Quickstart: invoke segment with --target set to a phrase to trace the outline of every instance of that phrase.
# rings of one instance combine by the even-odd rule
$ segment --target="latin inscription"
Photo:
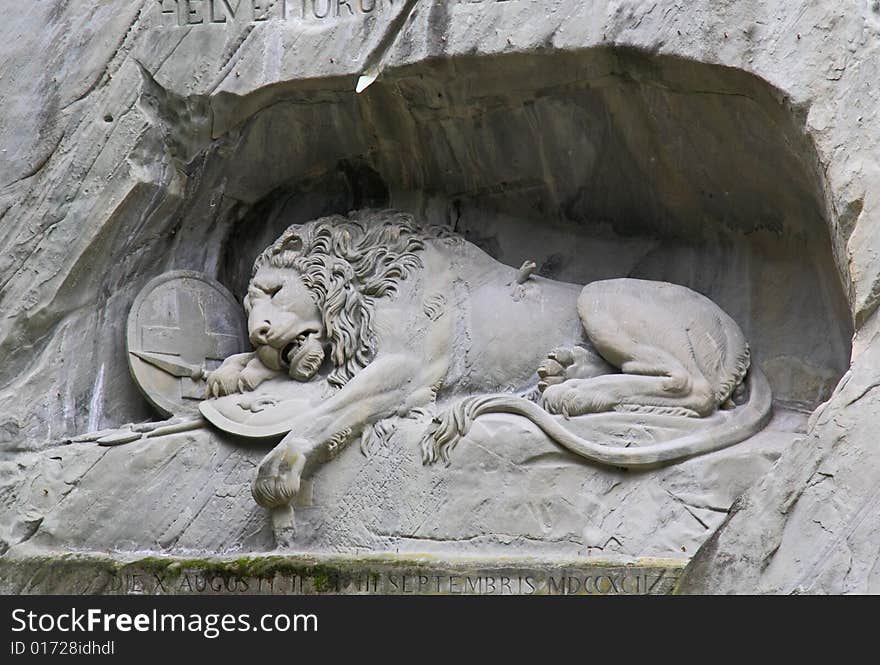
[[[217,26],[242,23],[264,22],[271,20],[296,20],[308,22],[322,21],[371,16],[402,7],[404,0],[156,0],[162,24],[167,27],[182,27]],[[462,5],[484,5],[519,2],[521,0],[452,0],[449,4]]]
[[[328,573],[314,574],[277,574],[265,577],[242,576],[231,573],[210,573],[199,571],[188,571],[177,574],[134,571],[117,573],[97,588],[82,589],[82,593],[167,595],[208,594],[362,594],[407,595],[445,594],[456,595],[654,595],[670,593],[679,575],[679,569],[618,569],[605,572],[583,571],[563,571],[556,573],[532,571],[455,574],[434,572],[416,573],[382,571],[353,574]]]
[[[318,21],[378,14],[401,5],[404,0],[158,0],[159,10],[164,26],[192,27],[293,19],[305,21]]]

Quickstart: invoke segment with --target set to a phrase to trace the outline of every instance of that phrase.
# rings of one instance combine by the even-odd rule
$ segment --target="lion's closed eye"
[[[281,284],[266,285],[260,284],[252,284],[251,292],[255,297],[266,296],[272,297],[278,293],[282,288]]]

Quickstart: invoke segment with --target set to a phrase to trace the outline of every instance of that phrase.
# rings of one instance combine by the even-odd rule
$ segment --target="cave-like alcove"
[[[240,96],[222,93],[209,97],[164,88],[144,70],[138,106],[150,124],[127,157],[126,187],[134,184],[78,260],[57,299],[18,329],[47,331],[59,306],[79,303],[71,296],[100,289],[98,305],[63,321],[28,375],[27,396],[56,376],[54,361],[72,359],[59,374],[67,385],[48,390],[44,408],[77,434],[151,417],[128,372],[124,314],[146,282],[168,270],[191,269],[215,275],[241,300],[255,256],[292,223],[363,207],[393,206],[455,230],[510,267],[533,259],[544,276],[575,283],[626,275],[687,285],[717,301],[743,328],[773,388],[778,409],[767,428],[735,446],[659,468],[628,470],[590,463],[555,444],[527,420],[508,414],[487,415],[447,466],[422,464],[417,448],[430,418],[396,418],[392,438],[365,457],[359,445],[345,445],[332,462],[304,477],[296,507],[296,553],[351,554],[361,563],[363,553],[547,557],[686,558],[728,517],[730,505],[801,437],[807,414],[829,395],[850,362],[851,317],[836,261],[843,243],[830,232],[842,226],[827,200],[823,169],[804,123],[804,111],[766,82],[744,71],[629,50],[597,49],[548,52],[542,54],[456,57],[391,68],[361,95],[354,93],[355,77],[287,80]],[[14,517],[30,548],[94,551],[231,554],[282,550],[274,520],[251,499],[254,470],[274,442],[245,440],[206,427],[102,450],[87,440],[34,455],[39,475],[14,474],[11,493],[26,498]],[[614,423],[606,431],[628,446],[653,439],[654,430]],[[603,433],[589,416],[572,425]],[[37,505],[27,498],[29,486],[41,493]]]
[[[831,246],[821,169],[797,108],[768,83],[744,71],[632,51],[601,49],[570,53],[446,59],[389,71],[363,94],[355,94],[348,80],[290,82],[243,97],[223,96],[216,103],[215,126],[231,131],[210,153],[200,186],[205,191],[223,185],[225,222],[212,227],[229,229],[218,263],[219,278],[239,297],[243,294],[254,257],[291,223],[365,206],[391,206],[412,212],[432,223],[447,224],[503,262],[515,266],[531,258],[544,276],[577,283],[622,276],[664,280],[688,286],[714,299],[739,323],[772,384],[777,402],[806,412],[827,398],[849,363],[852,326]]]

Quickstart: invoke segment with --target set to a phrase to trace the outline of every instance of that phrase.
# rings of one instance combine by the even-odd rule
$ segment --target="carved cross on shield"
[[[127,339],[131,372],[146,398],[165,416],[196,412],[205,390],[204,378],[228,356],[245,351],[248,347],[246,325],[242,308],[222,285],[203,274],[189,271],[174,271],[159,276],[146,285],[136,299],[128,319]]]

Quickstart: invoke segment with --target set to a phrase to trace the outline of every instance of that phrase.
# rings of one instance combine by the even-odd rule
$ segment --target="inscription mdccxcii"
[[[440,571],[419,573],[382,571],[364,571],[358,574],[341,574],[333,572],[319,575],[284,574],[261,577],[194,571],[172,574],[135,570],[116,574],[96,588],[89,587],[82,589],[82,593],[169,595],[206,594],[285,594],[357,594],[412,595],[436,594],[451,595],[658,595],[669,594],[680,574],[678,569],[584,571],[561,571],[549,574],[542,571],[497,571],[466,574],[452,574]]]

